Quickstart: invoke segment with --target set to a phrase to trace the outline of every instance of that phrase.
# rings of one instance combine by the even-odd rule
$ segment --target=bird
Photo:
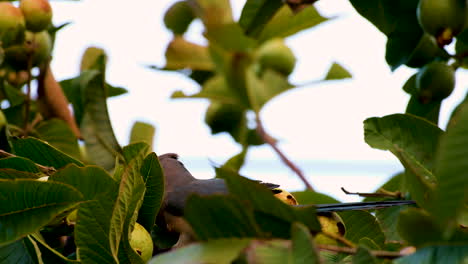
[[[179,239],[174,247],[181,247],[193,241],[195,237],[193,231],[188,223],[183,218],[185,206],[190,195],[195,194],[201,195],[228,194],[229,192],[225,180],[220,178],[204,179],[197,179],[188,171],[180,160],[178,154],[174,153],[159,155],[158,157],[164,176],[165,188],[162,206],[160,213],[163,216],[158,218],[163,220],[168,230],[172,232],[176,232],[180,234]],[[340,203],[328,204],[318,204],[314,205],[319,216],[338,219],[334,213],[339,211],[379,209],[393,206],[410,205],[414,205],[416,202],[409,200],[397,200],[393,201],[367,202]],[[256,181],[260,184],[271,190],[273,195],[285,203],[296,207],[309,206],[311,205],[300,205],[292,194],[280,188],[278,184]],[[340,233],[344,234],[343,224],[338,220],[335,221],[338,226]]]

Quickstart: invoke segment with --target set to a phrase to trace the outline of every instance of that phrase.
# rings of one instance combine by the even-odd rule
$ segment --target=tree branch
[[[45,166],[35,163],[35,164],[41,172],[48,176],[49,176],[56,172],[56,169],[52,167]],[[13,154],[12,154],[0,149],[0,158],[5,157],[3,158],[15,157],[19,157]]]
[[[358,248],[343,247],[332,245],[328,245],[318,244],[317,247],[320,250],[335,252],[351,254],[356,254]],[[383,258],[393,259],[406,256],[410,254],[406,253],[398,252],[379,250],[369,250],[370,254],[376,257]]]

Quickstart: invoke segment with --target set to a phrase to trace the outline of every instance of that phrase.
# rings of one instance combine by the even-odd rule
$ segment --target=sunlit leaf
[[[46,142],[67,154],[77,159],[81,159],[81,156],[76,138],[73,132],[67,124],[67,123],[62,120],[58,119],[52,119],[40,123],[35,127],[35,131],[40,139],[46,141]]]
[[[337,80],[351,78],[352,76],[344,67],[339,64],[335,62],[332,65],[328,71],[327,76],[326,74],[325,80]]]
[[[150,153],[152,151],[153,141],[155,133],[155,127],[151,124],[139,121],[136,121],[132,127],[130,134],[130,139],[129,143],[144,142],[149,145],[150,149]]]
[[[165,53],[166,59],[166,64],[165,69],[173,70],[182,69],[188,68],[194,70],[213,70],[213,65],[207,48],[203,46],[189,42],[181,37],[174,37],[174,39],[169,43]]]
[[[343,221],[346,227],[345,238],[357,244],[364,238],[367,238],[374,242],[374,246],[371,248],[378,249],[382,248],[385,242],[385,238],[384,234],[381,229],[379,224],[373,215],[365,211],[347,211],[345,212],[340,212],[339,214]],[[375,248],[376,245],[379,248]]]
[[[248,0],[244,6],[239,20],[239,25],[243,28],[247,35],[256,37],[263,29],[268,22],[283,5],[283,2],[279,0]]]

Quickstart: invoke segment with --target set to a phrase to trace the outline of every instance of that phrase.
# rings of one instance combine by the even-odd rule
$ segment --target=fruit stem
[[[271,146],[273,149],[278,155],[282,161],[287,166],[294,172],[295,172],[302,181],[308,190],[314,191],[314,189],[311,184],[310,184],[301,170],[279,149],[277,145],[277,141],[265,131],[263,124],[260,118],[258,113],[256,113],[256,116],[257,132],[260,136],[264,142]]]

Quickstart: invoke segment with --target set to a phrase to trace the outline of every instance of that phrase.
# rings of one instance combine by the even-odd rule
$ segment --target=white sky
[[[354,78],[344,81],[326,82],[322,84],[304,87],[290,91],[274,99],[263,109],[262,114],[267,131],[282,141],[280,147],[294,160],[396,160],[390,153],[371,149],[363,140],[363,122],[366,118],[404,112],[408,98],[400,87],[415,70],[403,67],[392,73],[384,60],[386,37],[355,12],[348,0],[325,0],[315,4],[323,14],[328,17],[338,15],[335,19],[288,39],[288,43],[299,59],[290,81],[296,83],[302,83],[323,77],[333,61],[338,61],[352,73]],[[170,100],[170,96],[174,90],[182,89],[186,92],[197,92],[198,86],[180,74],[147,70],[143,65],[151,64],[164,65],[164,49],[171,38],[162,21],[164,12],[174,1],[164,0],[160,1],[150,0],[131,1],[117,0],[84,0],[80,1],[53,1],[54,24],[70,21],[74,23],[58,33],[54,54],[53,67],[59,80],[77,76],[80,58],[85,48],[93,44],[105,48],[109,56],[107,79],[111,84],[127,88],[130,94],[109,100],[109,109],[114,129],[121,144],[127,144],[131,125],[137,120],[149,122],[157,127],[157,135],[154,148],[157,153],[176,152],[186,157],[194,156],[213,159],[219,163],[238,152],[239,148],[227,135],[211,136],[208,128],[203,121],[205,110],[208,104],[205,100]],[[449,111],[466,95],[467,71],[457,71],[457,89],[443,105],[442,123],[445,124]],[[252,149],[249,160],[277,158],[268,146]],[[190,30],[189,39],[202,42],[200,23],[195,23]],[[232,0],[237,18],[245,1]]]

